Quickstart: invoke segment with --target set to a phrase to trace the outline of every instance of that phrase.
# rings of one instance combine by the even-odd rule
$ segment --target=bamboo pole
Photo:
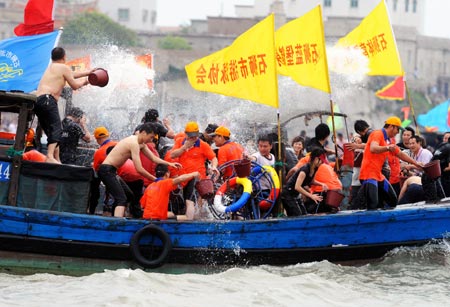
[[[411,112],[411,114],[413,118],[414,124],[416,128],[416,133],[419,137],[420,135],[419,127],[417,123],[414,109],[408,86],[407,85],[406,78],[404,81],[405,88],[407,95],[408,100]]]
[[[335,125],[334,111],[333,102],[330,94],[330,105],[332,124],[333,134],[335,151],[335,155],[336,159],[335,158],[336,171],[339,172],[340,168],[338,155],[337,140],[337,136],[335,126]]]

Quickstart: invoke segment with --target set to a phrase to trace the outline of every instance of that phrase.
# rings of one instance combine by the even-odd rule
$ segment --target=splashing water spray
[[[249,144],[249,151],[254,151],[256,137],[261,133],[276,132],[276,109],[249,101],[206,92],[196,92],[188,101],[168,98],[161,106],[156,107],[156,93],[147,87],[147,79],[154,79],[156,72],[137,63],[134,54],[126,50],[122,50],[116,46],[107,46],[91,52],[92,66],[107,69],[109,76],[109,84],[103,88],[88,86],[75,92],[73,96],[73,105],[81,108],[87,113],[91,130],[98,126],[106,126],[114,139],[120,139],[131,134],[140,121],[145,111],[152,107],[159,109],[161,117],[169,117],[175,132],[183,131],[186,121],[198,121],[202,130],[210,122],[229,127],[234,138],[243,145]],[[354,92],[362,88],[368,65],[366,57],[357,49],[345,49],[332,47],[327,49],[330,73],[330,82],[332,87],[333,101],[340,105],[342,112],[350,112],[356,108],[352,102],[359,98]],[[288,77],[278,76],[280,117],[282,122],[299,113],[329,109],[329,97],[326,93],[297,84]],[[304,129],[303,123],[291,123],[286,127],[290,139]]]
[[[91,53],[92,67],[100,67],[108,70],[109,80],[108,85],[102,88],[94,86],[88,86],[74,92],[73,97],[73,105],[79,107],[85,111],[89,119],[89,126],[92,130],[98,126],[106,126],[110,131],[113,138],[118,139],[131,135],[135,128],[139,123],[145,110],[149,108],[149,101],[154,94],[152,90],[148,88],[147,79],[154,79],[154,71],[143,66],[135,61],[135,55],[128,51],[119,49],[117,46],[108,46],[100,50],[96,50]]]

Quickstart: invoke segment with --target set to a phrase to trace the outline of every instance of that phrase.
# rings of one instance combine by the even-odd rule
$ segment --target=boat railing
[[[0,91],[0,116],[6,112],[18,115],[16,133],[3,133],[3,137],[0,143],[0,204],[14,206],[47,210],[80,213],[85,213],[89,202],[90,186],[94,175],[91,167],[84,167],[27,161],[23,161],[22,154],[25,148],[25,134],[30,126],[34,115],[33,109],[36,99],[35,95],[13,92]]]
[[[18,114],[18,121],[13,148],[15,152],[23,151],[25,146],[25,134],[31,120],[33,107],[36,100],[36,96],[19,92],[10,92],[0,91],[0,112],[9,112]],[[9,172],[8,204],[12,206],[16,206],[20,171],[21,167],[22,159],[20,155],[13,155],[11,165]]]

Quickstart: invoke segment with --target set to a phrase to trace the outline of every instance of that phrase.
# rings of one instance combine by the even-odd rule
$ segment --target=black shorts
[[[185,200],[189,200],[195,202],[195,185],[196,181],[195,179],[191,179],[186,185],[183,189],[183,196]]]
[[[35,113],[38,118],[40,125],[44,131],[47,136],[48,144],[59,143],[61,138],[62,131],[61,120],[59,114],[57,103],[56,99],[51,95],[48,94],[39,96],[38,95],[34,108]]]
[[[123,187],[117,177],[117,170],[114,166],[106,164],[101,164],[98,171],[98,176],[105,186],[107,191],[113,196],[115,201],[114,204],[117,206],[127,206],[127,197]]]

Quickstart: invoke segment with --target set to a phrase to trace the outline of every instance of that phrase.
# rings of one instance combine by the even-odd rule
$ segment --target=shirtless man
[[[37,99],[34,107],[35,113],[39,120],[41,126],[48,138],[47,158],[46,162],[57,163],[61,163],[59,157],[59,148],[57,148],[62,133],[61,122],[58,109],[57,102],[66,83],[66,82],[75,90],[90,83],[87,78],[76,80],[87,76],[93,71],[74,72],[65,64],[66,58],[64,49],[60,47],[55,47],[52,51],[52,62],[44,73],[41,79],[36,93]]]
[[[127,197],[120,183],[116,177],[117,175],[117,169],[121,167],[128,159],[132,159],[137,172],[147,179],[154,181],[156,178],[143,168],[140,157],[141,150],[147,158],[158,164],[163,164],[180,169],[181,164],[177,163],[171,163],[163,160],[154,155],[148,148],[146,144],[152,141],[155,134],[153,125],[150,123],[144,123],[139,129],[138,133],[121,140],[108,155],[99,168],[98,175],[108,191],[114,197],[116,206],[114,212],[114,217],[123,217],[125,213],[125,209],[127,205]]]

